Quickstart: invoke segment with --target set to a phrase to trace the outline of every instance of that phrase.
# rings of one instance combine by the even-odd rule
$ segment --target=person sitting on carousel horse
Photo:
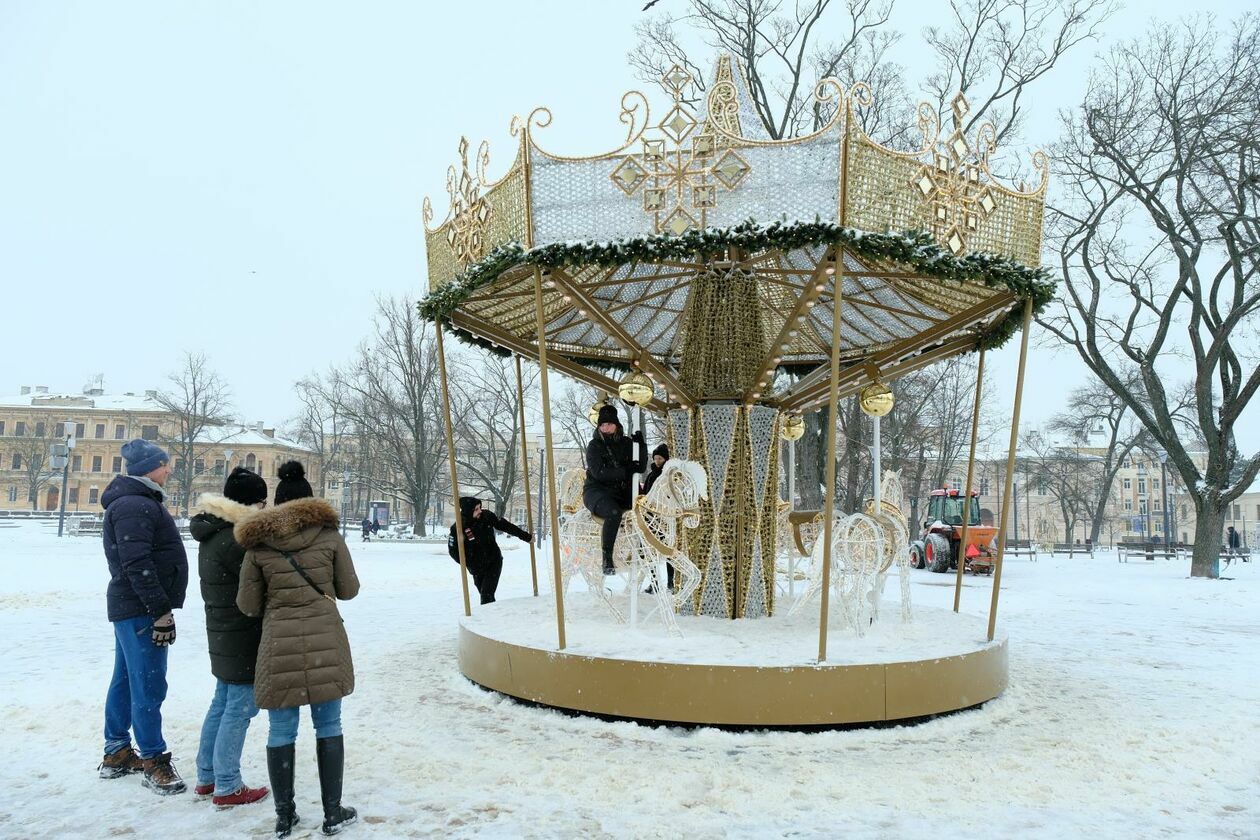
[[[646,466],[646,453],[642,432],[637,430],[632,437],[626,437],[614,406],[606,404],[599,409],[596,429],[586,449],[586,477],[583,489],[583,503],[592,514],[603,519],[601,541],[604,575],[615,574],[613,551],[622,516],[632,506],[633,474],[643,472]],[[635,459],[634,442],[639,444],[639,457]]]

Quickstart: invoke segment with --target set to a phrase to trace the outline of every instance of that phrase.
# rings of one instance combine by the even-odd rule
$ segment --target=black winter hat
[[[663,443],[655,448],[652,453],[652,457],[659,455],[667,461],[670,459],[670,453],[667,445]]]
[[[255,472],[239,466],[232,470],[225,483],[222,494],[228,499],[243,505],[253,505],[266,500],[268,492],[265,480]]]
[[[289,461],[282,465],[278,470],[280,479],[275,489],[275,504],[279,505],[290,501],[314,496],[311,486],[306,480],[303,466],[298,461]]]
[[[616,407],[605,403],[598,411],[597,426],[609,422],[620,425]]]
[[[460,506],[461,516],[466,526],[476,507],[482,504],[478,498],[474,497],[460,496]]]

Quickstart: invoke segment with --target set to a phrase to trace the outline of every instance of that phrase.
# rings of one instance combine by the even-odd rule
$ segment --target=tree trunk
[[[1191,571],[1191,577],[1218,578],[1218,572],[1222,530],[1225,512],[1221,507],[1205,505],[1196,505],[1197,513]]]

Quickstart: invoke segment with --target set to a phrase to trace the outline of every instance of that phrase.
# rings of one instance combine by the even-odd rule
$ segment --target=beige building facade
[[[66,478],[66,511],[100,513],[99,498],[111,479],[126,469],[121,455],[122,444],[139,437],[165,447],[177,433],[178,421],[156,402],[154,392],[106,394],[102,388],[88,386],[79,394],[53,393],[43,386],[23,386],[17,395],[0,398],[0,509],[52,511],[60,508],[63,473],[48,466],[50,446],[74,438]],[[205,492],[220,492],[227,471],[242,465],[261,474],[273,488],[280,463],[294,458],[304,463],[313,486],[318,479],[312,452],[259,423],[252,426],[229,425],[208,428],[195,445],[191,499]],[[171,493],[170,507],[175,508],[177,494]]]

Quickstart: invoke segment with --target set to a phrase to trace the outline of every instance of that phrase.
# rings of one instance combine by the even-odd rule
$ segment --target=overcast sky
[[[617,118],[619,94],[637,84],[624,61],[643,2],[266,2],[0,2],[0,336],[0,393],[15,393],[22,383],[74,391],[99,372],[112,392],[160,387],[185,350],[204,353],[230,385],[241,419],[281,424],[296,411],[292,382],[347,357],[368,329],[375,294],[419,296],[425,282],[420,203],[429,194],[440,218],[447,204],[443,181],[461,134],[490,141],[492,178],[509,162],[509,117],[545,103],[556,117],[540,141],[560,152],[591,154],[614,146],[625,133]],[[1153,15],[1167,20],[1190,9],[1235,14],[1235,2],[1148,0],[1118,13],[1103,44],[1081,47],[1034,93],[1037,110],[1025,128],[1029,143],[1048,146],[1057,131],[1056,110],[1079,101],[1089,63],[1108,41],[1140,33]],[[1084,372],[1068,353],[1039,348],[1032,357],[1024,419],[1035,422],[1054,413]],[[942,16],[944,3],[898,0],[894,22],[906,35],[897,56],[915,81],[929,72],[918,28]],[[1010,404],[1018,342],[1012,341],[989,365],[1001,399]],[[1241,441],[1248,450],[1260,444],[1260,433],[1250,432]]]

